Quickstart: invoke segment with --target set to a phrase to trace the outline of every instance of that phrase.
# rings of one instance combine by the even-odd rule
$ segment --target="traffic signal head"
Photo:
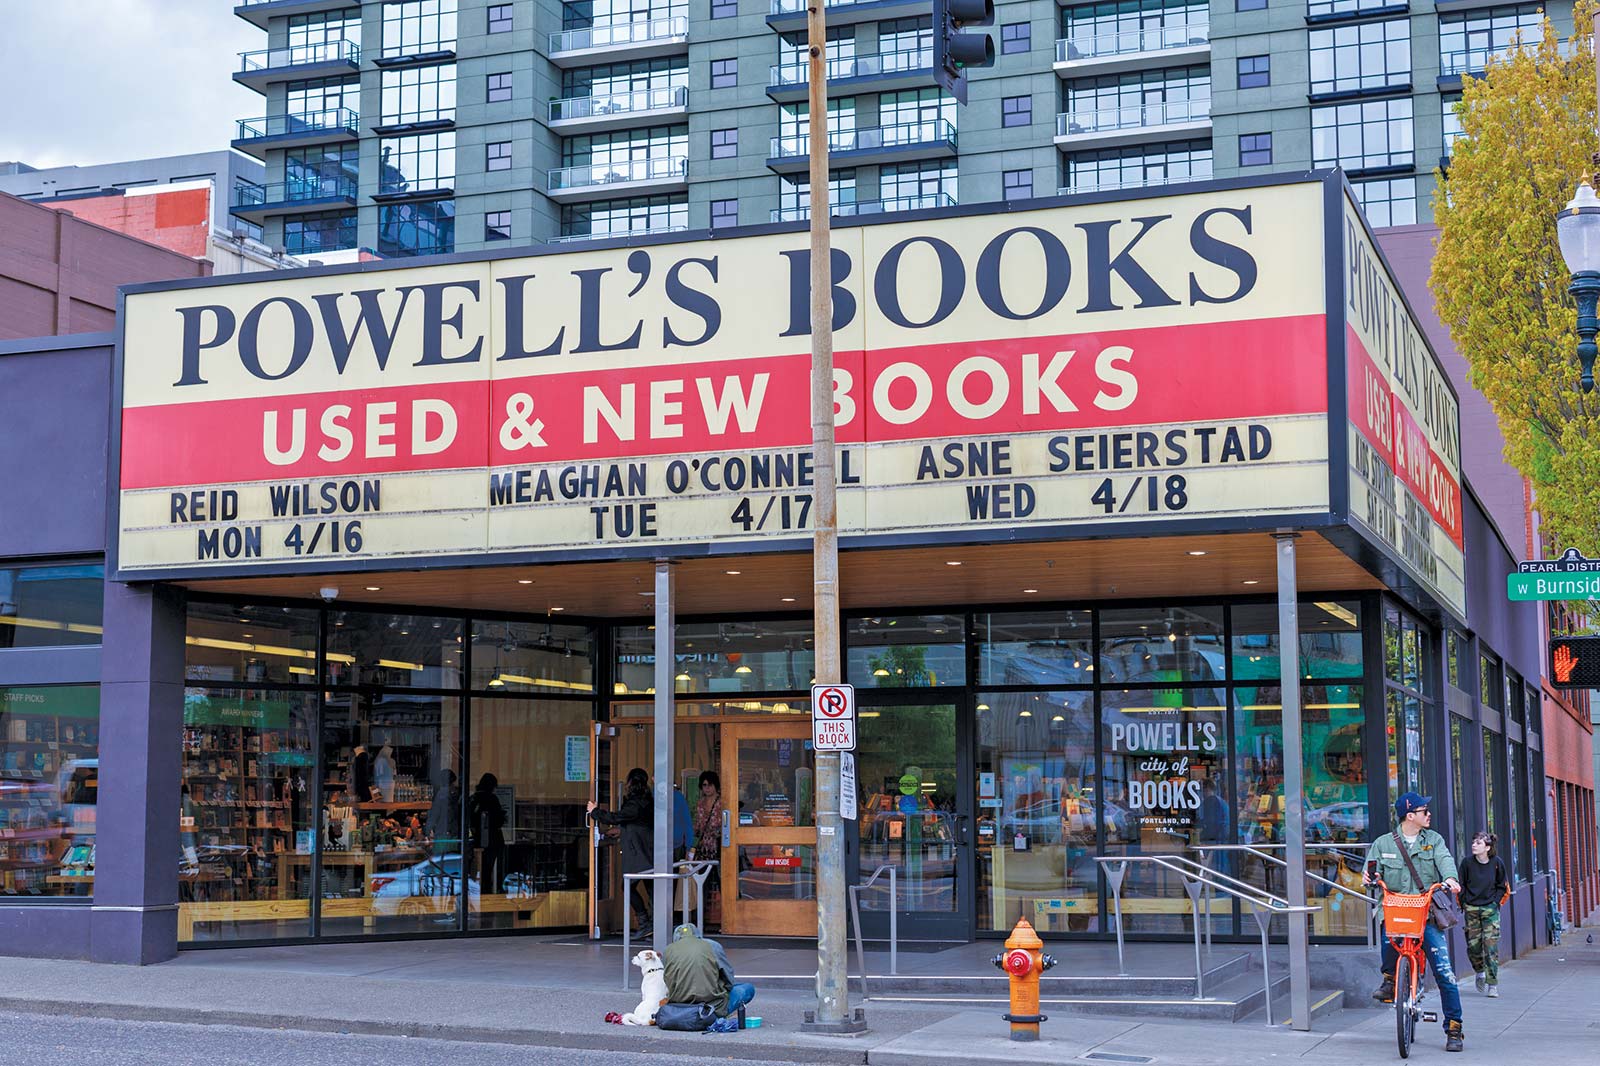
[[[1553,687],[1564,689],[1600,688],[1600,636],[1568,636],[1550,638],[1549,680]]]
[[[994,0],[933,0],[934,74],[937,82],[963,104],[967,102],[966,68],[991,67],[995,62],[995,50],[992,39],[985,33],[960,32],[966,27],[992,25],[994,21]]]

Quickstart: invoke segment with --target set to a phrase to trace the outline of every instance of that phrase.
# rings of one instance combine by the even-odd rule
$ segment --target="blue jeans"
[[[1446,1022],[1462,1020],[1461,1000],[1450,956],[1446,934],[1429,921],[1424,928],[1423,947],[1438,988]],[[1383,930],[1382,947],[1382,969],[1386,976],[1394,976],[1398,955]]]
[[[755,994],[755,985],[748,983],[736,983],[731,986],[727,1003],[727,1014],[734,1014],[741,1008],[753,1001]]]

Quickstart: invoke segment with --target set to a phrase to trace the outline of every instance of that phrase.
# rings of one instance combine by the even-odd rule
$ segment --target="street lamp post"
[[[1576,298],[1578,312],[1577,327],[1579,338],[1577,353],[1582,367],[1581,388],[1586,393],[1594,389],[1593,369],[1597,352],[1596,335],[1600,330],[1600,318],[1597,314],[1597,305],[1600,301],[1600,201],[1586,176],[1579,184],[1572,199],[1557,217],[1556,225],[1561,254],[1572,276],[1569,292]]]

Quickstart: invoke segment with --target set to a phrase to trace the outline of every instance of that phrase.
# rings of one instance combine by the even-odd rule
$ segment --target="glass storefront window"
[[[472,702],[467,781],[470,789],[467,808],[468,864],[468,928],[497,929],[581,926],[586,923],[589,850],[584,808],[590,794],[589,769],[592,705],[586,702],[477,699]]]
[[[1466,809],[1465,799],[1464,728],[1462,719],[1452,714],[1450,718],[1450,738],[1452,762],[1452,792],[1454,819],[1452,838],[1454,854],[1465,856],[1469,854],[1469,840],[1468,823],[1474,820]]]
[[[1482,733],[1485,770],[1485,827],[1489,832],[1498,834],[1498,801],[1503,792],[1504,773],[1504,751],[1501,737],[1485,727]]]
[[[675,691],[679,693],[769,692],[808,691],[813,678],[812,625],[809,619],[760,619],[741,621],[679,624],[675,632]],[[654,692],[654,627],[629,626],[616,629],[613,695]]]
[[[1391,690],[1386,693],[1384,722],[1385,726],[1388,793],[1386,804],[1390,806],[1406,789],[1402,777],[1403,747],[1402,694]]]
[[[309,936],[310,928],[311,865],[314,842],[315,768],[311,737],[316,708],[316,693],[191,686],[185,690],[180,825],[179,942]]]
[[[1227,675],[1223,637],[1223,609],[1219,606],[1157,607],[1101,611],[1099,661],[1100,683],[1149,684],[1163,682],[1223,681]]]
[[[592,693],[596,632],[588,627],[526,622],[475,620],[472,629],[471,687],[476,690],[488,690],[498,694],[521,691]]]
[[[1502,710],[1503,684],[1500,660],[1484,653],[1480,658],[1480,700],[1487,707],[1494,710]]]
[[[1461,667],[1464,639],[1458,632],[1451,630],[1446,633],[1447,676],[1449,684],[1457,689],[1462,688]]]
[[[92,897],[95,873],[96,803],[98,784],[99,690],[97,685],[60,685],[56,686],[0,687],[0,899],[15,897]]]
[[[954,703],[928,706],[861,707],[856,758],[859,795],[860,865],[865,876],[884,864],[897,871],[898,905],[901,913],[955,913],[957,906],[957,800],[960,771],[956,747],[956,708]],[[872,892],[862,896],[862,909],[888,909],[887,893]]]
[[[316,683],[318,612],[313,609],[195,601],[188,606],[186,642],[186,680],[213,683]]]
[[[975,768],[978,929],[1007,932],[1024,916],[1043,932],[1090,932],[1101,929],[1096,854],[1097,755],[1093,692],[1063,690],[1044,692],[980,692],[977,698]]]
[[[1363,667],[1360,606],[1356,601],[1302,602],[1299,607],[1299,651],[1302,676],[1313,679],[1361,677]],[[1235,605],[1231,613],[1232,672],[1234,680],[1270,679],[1275,681],[1280,678],[1280,652],[1276,604]]]
[[[966,668],[963,618],[958,615],[849,618],[845,624],[847,676],[858,687],[903,688],[958,686],[966,683]]]
[[[1408,696],[1403,700],[1404,726],[1405,780],[1407,789],[1425,793],[1430,790],[1425,786],[1422,768],[1424,763],[1423,740],[1424,733],[1423,706],[1416,698]]]
[[[1039,613],[998,614],[982,613],[977,616],[974,638],[978,644],[978,683],[987,685],[1056,684],[1090,684],[1094,681],[1093,670],[1092,611],[1082,610]]]
[[[104,567],[99,564],[69,565],[0,567],[0,649],[95,645],[101,643],[104,588]]]
[[[463,659],[461,619],[411,615],[395,615],[357,611],[328,612],[326,681],[334,685],[369,685],[432,688],[460,688]]]
[[[1384,608],[1383,638],[1386,680],[1399,683],[1402,678],[1401,653],[1401,628],[1399,611],[1390,604]]]

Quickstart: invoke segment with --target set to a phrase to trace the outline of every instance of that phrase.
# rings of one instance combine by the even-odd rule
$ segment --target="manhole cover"
[[[1090,1052],[1080,1057],[1085,1059],[1111,1062],[1143,1064],[1153,1062],[1155,1058],[1148,1056],[1103,1052]]]

